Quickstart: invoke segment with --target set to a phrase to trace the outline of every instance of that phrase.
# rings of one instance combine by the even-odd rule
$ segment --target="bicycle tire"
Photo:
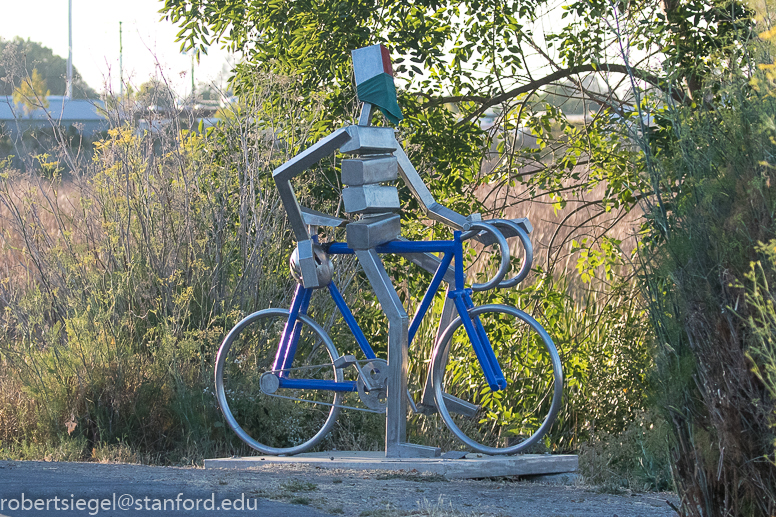
[[[521,310],[505,305],[485,305],[469,309],[468,317],[480,319],[494,349],[507,382],[506,390],[490,391],[459,315],[446,329],[433,353],[431,369],[435,403],[444,422],[456,438],[471,450],[486,454],[512,454],[525,452],[540,440],[554,422],[562,402],[563,376],[560,358],[552,339],[536,320]],[[443,394],[455,397],[478,407],[474,417],[456,414],[448,410]]]
[[[266,309],[252,314],[240,321],[228,334],[219,348],[215,368],[215,381],[217,401],[227,423],[240,439],[252,448],[266,455],[293,455],[307,451],[321,441],[332,428],[340,411],[341,393],[322,390],[299,390],[279,388],[273,396],[261,389],[261,377],[266,372],[271,372],[281,334],[289,316],[289,311],[284,309]],[[342,381],[343,372],[332,364],[338,356],[335,346],[325,331],[308,316],[299,314],[298,321],[301,325],[295,358],[286,374],[291,378],[309,378]],[[276,395],[305,399],[307,402],[282,398]],[[314,402],[332,404],[326,406]]]

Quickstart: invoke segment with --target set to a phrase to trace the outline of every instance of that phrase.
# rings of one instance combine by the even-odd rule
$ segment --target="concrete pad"
[[[529,454],[510,456],[490,456],[471,452],[461,459],[435,458],[386,458],[384,452],[340,451],[331,452],[309,453],[289,457],[275,456],[238,457],[220,459],[206,459],[204,463],[205,469],[225,468],[230,469],[249,469],[268,464],[303,464],[319,468],[348,469],[365,471],[386,470],[394,471],[399,470],[442,475],[449,479],[470,479],[509,476],[532,476],[576,472],[578,465],[578,457],[574,455]]]

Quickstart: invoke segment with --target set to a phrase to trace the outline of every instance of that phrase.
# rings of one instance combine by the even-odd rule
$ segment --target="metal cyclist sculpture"
[[[397,141],[393,128],[370,126],[374,109],[380,109],[391,123],[401,121],[388,51],[381,44],[354,50],[352,56],[359,101],[363,103],[359,123],[336,131],[274,170],[273,175],[298,246],[291,257],[292,273],[299,283],[290,309],[264,309],[245,318],[226,337],[216,360],[216,383],[218,402],[230,427],[249,445],[264,454],[297,454],[317,445],[331,429],[343,405],[344,394],[356,392],[368,410],[386,413],[385,452],[388,457],[439,456],[440,448],[407,443],[406,423],[409,408],[418,413],[439,413],[447,426],[468,449],[494,454],[521,452],[538,441],[551,425],[561,404],[563,382],[560,359],[549,335],[530,315],[506,305],[473,306],[471,291],[513,287],[527,275],[532,261],[531,226],[527,219],[482,221],[478,214],[463,216],[437,203]],[[332,280],[333,269],[329,255],[355,253],[388,320],[388,360],[378,359]],[[337,151],[351,156],[342,162],[343,201],[345,212],[357,219],[347,221],[299,206],[290,181],[320,160]],[[407,389],[408,349],[442,282],[448,285],[425,389],[417,405]],[[454,240],[413,242],[401,238],[398,188],[385,185],[400,175],[429,217],[454,229]],[[379,257],[386,253],[402,254],[434,276],[415,316],[411,322]],[[340,355],[326,331],[306,314],[313,290],[327,288],[366,359]],[[487,282],[465,287],[462,244],[467,238],[500,246],[501,257],[499,271]],[[521,266],[516,276],[504,281],[510,266],[509,238],[518,238],[525,252]],[[317,243],[317,226],[345,227],[347,243]],[[294,423],[271,422],[297,414],[299,405],[315,408]],[[518,392],[521,386],[530,387],[530,400],[504,400],[506,394]],[[266,399],[267,403],[259,412],[257,399]],[[355,380],[345,380],[347,371],[354,372]]]

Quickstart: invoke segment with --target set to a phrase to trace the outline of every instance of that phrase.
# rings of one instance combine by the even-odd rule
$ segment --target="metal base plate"
[[[309,465],[313,467],[370,471],[402,470],[443,475],[449,479],[473,479],[506,476],[529,476],[575,472],[578,467],[578,459],[576,455],[529,454],[510,456],[493,456],[471,453],[460,459],[428,458],[386,458],[385,453],[379,451],[369,452],[347,451],[327,451],[318,453],[307,453],[289,457],[261,456],[254,457],[215,459],[206,459],[204,465],[206,469],[223,468],[246,469],[261,467],[268,464]]]
[[[389,458],[435,458],[441,456],[441,449],[438,447],[432,447],[409,443],[404,442],[388,446],[385,456]]]

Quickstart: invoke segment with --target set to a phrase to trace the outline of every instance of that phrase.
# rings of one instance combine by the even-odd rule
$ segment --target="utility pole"
[[[72,66],[72,0],[68,0],[68,52],[67,71],[66,92],[66,96],[68,99],[72,98],[73,79]]]
[[[191,84],[192,100],[192,104],[194,104],[196,99],[195,94],[195,80],[194,76],[195,58],[196,49],[192,49],[191,60]]]
[[[120,20],[119,25],[119,35],[120,51],[119,62],[120,84],[120,96],[123,96],[123,50],[122,27],[122,23]]]

